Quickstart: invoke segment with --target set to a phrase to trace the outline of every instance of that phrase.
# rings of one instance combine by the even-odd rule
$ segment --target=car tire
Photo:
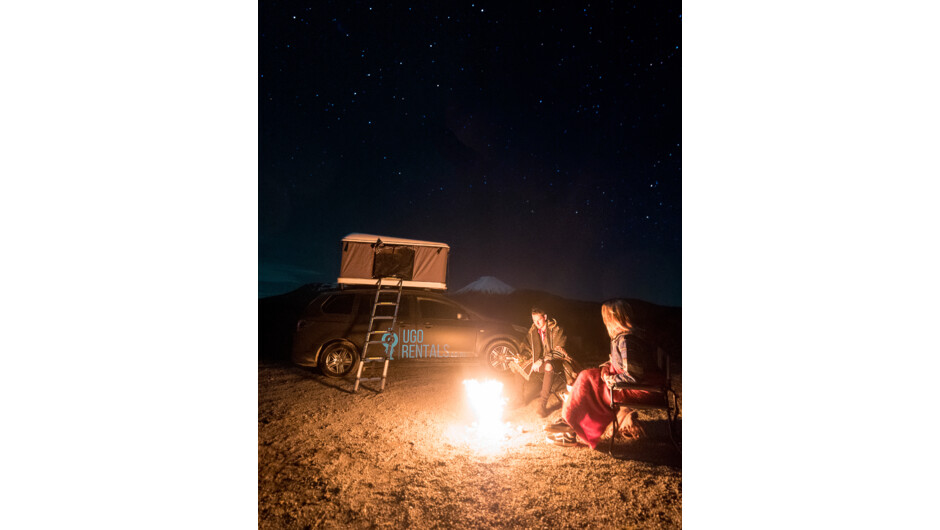
[[[481,360],[483,364],[492,370],[497,371],[508,371],[508,365],[505,361],[508,356],[514,356],[518,355],[519,349],[511,342],[507,340],[496,340],[488,345],[481,356]]]
[[[337,378],[344,377],[350,373],[356,365],[359,360],[359,355],[354,346],[346,341],[339,341],[326,346],[318,358],[318,366],[323,375]]]

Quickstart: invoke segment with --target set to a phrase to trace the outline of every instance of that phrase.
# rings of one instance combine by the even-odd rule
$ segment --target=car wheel
[[[510,359],[518,355],[518,350],[514,344],[505,340],[497,340],[489,345],[482,356],[482,360],[485,365],[490,368],[497,371],[504,371],[508,370],[508,363]]]
[[[318,359],[318,366],[323,374],[330,377],[343,377],[350,373],[358,361],[360,356],[351,344],[344,342],[337,342],[327,346]]]

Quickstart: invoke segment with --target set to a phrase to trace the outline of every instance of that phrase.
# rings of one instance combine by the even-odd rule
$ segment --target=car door
[[[475,349],[477,328],[475,324],[465,310],[451,302],[437,298],[417,295],[416,299],[418,312],[417,331],[406,335],[404,339],[411,339],[420,340],[422,344],[417,349],[418,357],[471,357],[476,355]]]
[[[414,308],[415,304],[414,295],[402,294],[399,304],[395,325],[392,329],[393,333],[389,337],[384,333],[374,334],[372,340],[381,340],[390,346],[392,359],[402,358],[402,347],[404,340],[409,335],[408,331],[417,327]],[[375,293],[367,293],[359,296],[359,301],[356,330],[364,342],[375,299]],[[377,316],[390,316],[394,310],[388,306],[377,308]],[[379,330],[387,328],[381,322],[377,320],[373,327]],[[370,356],[379,353],[377,344],[370,349]]]
[[[394,330],[395,334],[391,341],[393,343],[392,350],[392,359],[408,358],[410,346],[409,337],[414,334],[417,324],[415,312],[415,299],[414,295],[403,294],[400,301],[396,323]]]

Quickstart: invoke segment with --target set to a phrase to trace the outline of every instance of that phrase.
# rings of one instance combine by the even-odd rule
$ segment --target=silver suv
[[[468,309],[438,292],[416,289],[403,289],[396,325],[382,336],[383,346],[390,351],[392,360],[415,358],[476,357],[493,369],[505,369],[506,359],[518,355],[527,330],[523,327],[485,317]],[[302,366],[317,367],[327,376],[342,377],[352,371],[359,359],[375,296],[375,289],[351,288],[323,292],[310,303],[299,318],[293,338],[292,361]]]

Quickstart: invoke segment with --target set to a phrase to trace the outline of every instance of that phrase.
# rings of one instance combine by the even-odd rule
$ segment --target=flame
[[[497,444],[505,439],[508,434],[508,424],[502,423],[502,417],[505,404],[509,400],[502,396],[503,385],[500,381],[488,380],[481,381],[473,380],[463,380],[466,389],[469,402],[476,415],[477,419],[475,431],[478,438],[482,441],[492,444]]]

